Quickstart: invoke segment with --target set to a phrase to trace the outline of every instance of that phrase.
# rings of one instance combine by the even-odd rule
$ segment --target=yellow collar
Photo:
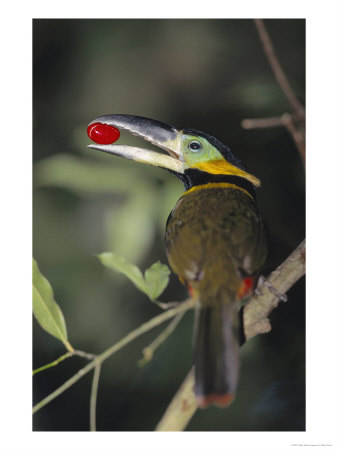
[[[241,187],[231,183],[222,182],[220,183],[210,183],[194,186],[185,192],[183,195],[185,195],[192,192],[203,189],[218,188],[231,188],[240,190],[246,194],[252,199],[253,199],[252,195],[245,189]]]

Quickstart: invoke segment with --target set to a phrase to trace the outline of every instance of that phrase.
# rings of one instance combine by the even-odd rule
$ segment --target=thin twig
[[[286,113],[279,117],[261,118],[254,119],[248,118],[243,120],[241,124],[244,129],[262,128],[280,126],[285,126],[293,138],[302,159],[305,163],[305,109],[294,93],[280,64],[277,58],[270,38],[263,22],[261,19],[254,19],[254,22],[257,28],[263,47],[264,51],[279,84],[289,102],[293,115]]]
[[[72,353],[74,352],[74,349],[68,340],[64,340],[62,341],[68,351]]]
[[[300,155],[303,161],[305,160],[305,139],[304,130],[299,127],[296,127],[292,116],[288,113],[284,113],[281,117],[257,118],[247,118],[242,120],[241,125],[244,129],[249,129],[264,128],[282,126],[286,127],[293,139],[296,145]]]
[[[293,138],[296,145],[301,156],[303,161],[305,161],[306,148],[305,147],[305,132],[303,127],[298,127],[296,126],[292,116],[290,114],[286,113],[282,115],[281,119],[283,123]]]
[[[73,355],[75,355],[91,360],[95,359],[97,355],[85,352],[81,350],[74,350]]]
[[[54,361],[41,367],[34,370],[33,371],[33,376],[38,373],[49,368],[53,367],[57,365],[64,360],[75,355],[88,359],[93,359],[97,356],[80,350],[74,350],[68,352],[60,357]]]
[[[60,395],[90,371],[95,368],[97,364],[102,364],[106,359],[139,336],[143,334],[180,313],[187,311],[195,306],[195,300],[189,299],[184,302],[175,308],[173,308],[159,315],[144,323],[128,334],[118,342],[99,355],[93,360],[53,392],[38,403],[33,408],[33,414],[38,411]]]
[[[282,118],[280,116],[278,117],[260,118],[256,118],[250,119],[252,118],[244,119],[242,120],[241,125],[244,129],[249,129],[264,128],[271,127],[282,126],[286,125],[283,122]]]
[[[59,357],[59,358],[52,362],[36,369],[34,370],[33,371],[33,376],[38,373],[51,367],[53,367],[57,365],[64,360],[71,356],[73,356],[73,352],[67,352],[67,353]]]
[[[169,324],[161,334],[149,345],[143,349],[144,356],[138,363],[139,366],[142,367],[151,360],[155,351],[168,337],[175,329],[185,313],[185,311],[176,316]]]
[[[95,367],[93,377],[91,393],[90,400],[90,431],[96,431],[96,414],[97,396],[99,380],[101,368],[101,364],[97,364]]]
[[[253,19],[256,26],[266,55],[274,73],[278,82],[280,86],[287,98],[292,108],[298,119],[302,122],[304,122],[305,116],[305,112],[304,108],[297,98],[293,91],[281,66],[277,58],[270,38],[264,25],[263,20],[259,19]]]
[[[191,370],[175,395],[157,426],[156,431],[183,431],[197,410],[197,405],[193,389],[194,385],[194,379],[193,370]],[[270,286],[263,286],[262,291],[254,295],[244,309],[244,330],[247,341],[256,335],[262,333],[268,333],[271,329],[271,325],[267,317],[275,307],[276,308],[283,297],[281,295],[275,296],[271,291]],[[274,271],[270,275],[267,280],[280,294],[285,294],[295,282],[305,274],[305,241],[303,241],[289,257]]]

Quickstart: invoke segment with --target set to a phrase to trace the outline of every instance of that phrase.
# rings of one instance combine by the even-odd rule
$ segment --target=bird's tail
[[[194,341],[195,381],[195,390],[198,406],[202,408],[212,404],[222,407],[228,406],[234,398],[237,386],[239,367],[239,352],[238,319],[236,304],[231,303],[208,306],[200,305],[197,309],[195,320]]]

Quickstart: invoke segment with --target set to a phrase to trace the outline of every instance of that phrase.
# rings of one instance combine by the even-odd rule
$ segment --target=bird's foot
[[[287,302],[288,298],[287,295],[280,292],[275,288],[271,282],[262,275],[261,275],[258,280],[257,286],[255,290],[255,294],[257,295],[261,295],[263,294],[260,289],[264,286],[281,302]]]

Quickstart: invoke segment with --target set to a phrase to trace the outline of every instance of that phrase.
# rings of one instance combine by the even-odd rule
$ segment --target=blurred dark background
[[[280,264],[303,239],[305,232],[304,169],[293,140],[284,128],[245,130],[240,126],[243,118],[277,116],[291,110],[269,66],[252,20],[33,20],[34,234],[34,255],[42,272],[52,284],[55,296],[65,316],[70,341],[75,348],[94,353],[100,353],[145,321],[161,312],[125,278],[104,268],[95,255],[103,251],[113,251],[124,256],[143,270],[157,260],[166,263],[163,241],[166,218],[183,189],[175,177],[159,169],[140,165],[88,149],[87,124],[97,116],[111,113],[134,114],[158,119],[178,127],[201,129],[227,144],[262,182],[257,198],[270,233],[270,252],[266,273]],[[305,315],[304,280],[300,280],[288,293],[289,301],[272,312],[272,333],[254,338],[242,347],[241,377],[236,401],[227,409],[212,407],[196,413],[188,427],[192,431],[300,431],[305,429]],[[158,335],[165,325],[141,337],[113,356],[103,365],[98,393],[97,426],[99,431],[152,431],[191,366],[192,312],[189,312],[145,367],[139,369],[137,362],[142,356],[142,349]],[[90,373],[34,416],[34,431],[84,431],[89,429]],[[269,20],[264,21],[279,59],[298,98],[305,103],[305,20]],[[42,399],[69,378],[85,364],[86,360],[74,356],[56,367],[35,375],[33,381],[34,403]],[[66,352],[61,343],[45,333],[34,320],[34,369],[51,361]],[[187,294],[173,275],[161,301],[183,300]],[[121,142],[144,146],[144,141],[122,134]]]

